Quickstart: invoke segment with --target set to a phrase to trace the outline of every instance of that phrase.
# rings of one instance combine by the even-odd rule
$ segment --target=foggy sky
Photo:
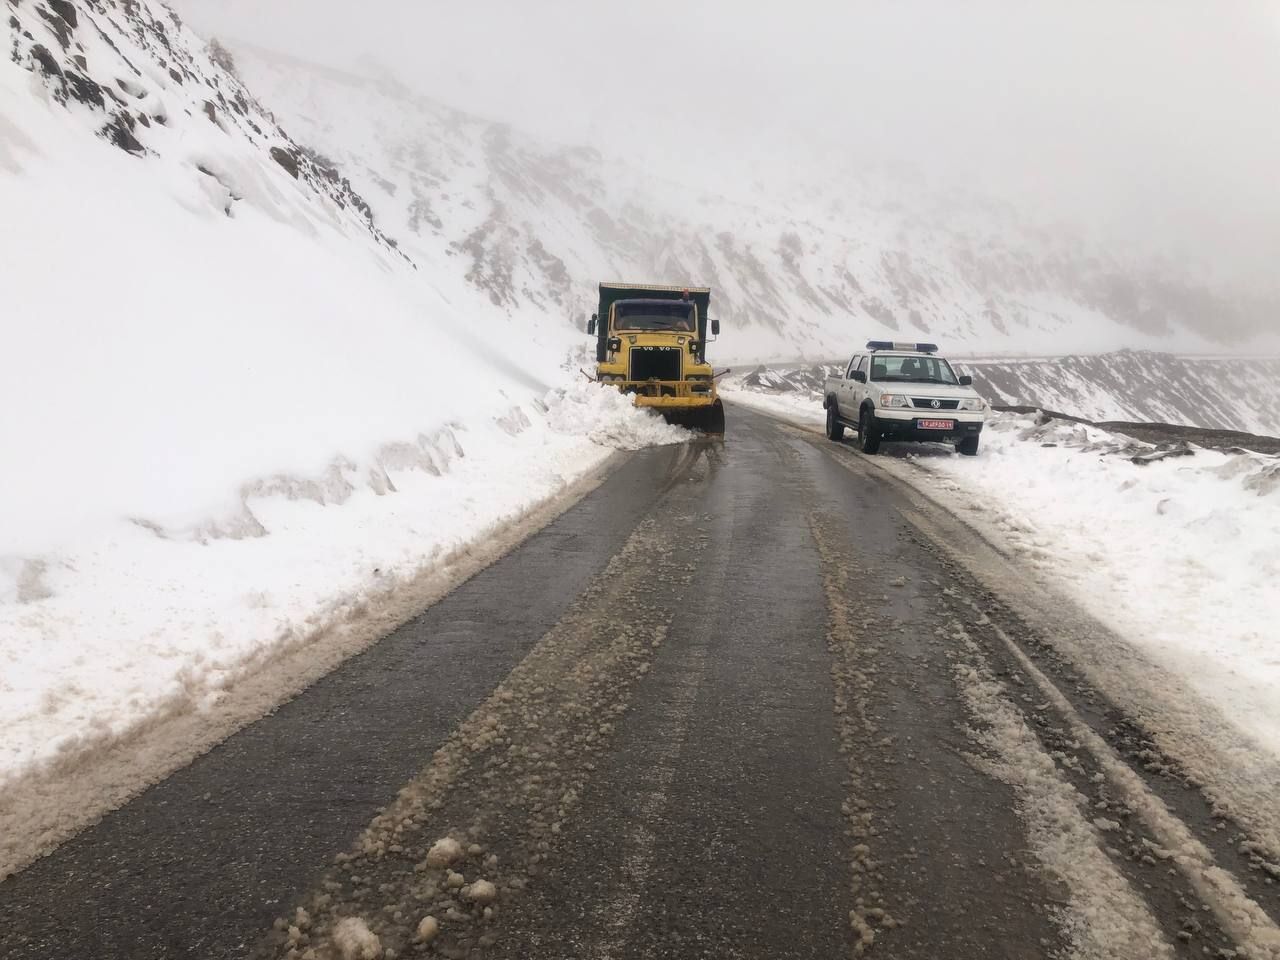
[[[1280,291],[1273,266],[1280,252],[1280,0],[914,0],[836,3],[645,0],[473,0],[467,3],[400,0],[178,0],[177,7],[197,29],[343,67],[368,54],[432,97],[562,141],[595,143],[708,183],[749,183],[761,175],[845,176],[867,163],[908,163],[939,183],[1008,200],[1034,215],[1067,220],[1137,254],[1172,248],[1213,266],[1216,272]]]

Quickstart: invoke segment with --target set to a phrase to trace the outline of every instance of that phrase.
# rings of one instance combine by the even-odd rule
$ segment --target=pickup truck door
[[[859,390],[861,385],[856,381],[852,379],[852,374],[857,368],[862,357],[856,354],[851,360],[847,368],[838,393],[838,402],[843,416],[848,416],[850,412],[858,410],[861,402],[861,396]]]

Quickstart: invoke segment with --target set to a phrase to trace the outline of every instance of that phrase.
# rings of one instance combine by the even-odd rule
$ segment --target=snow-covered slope
[[[1026,224],[1011,209],[955,197],[940,198],[910,181],[887,185],[853,164],[839,181],[798,177],[790,185],[731,186],[736,172],[726,171],[723,188],[711,189],[666,180],[616,159],[626,144],[565,148],[434,103],[372,66],[363,74],[337,71],[248,47],[237,47],[239,68],[290,128],[316,146],[361,188],[382,223],[417,259],[461,273],[503,311],[532,308],[581,328],[596,280],[617,278],[710,283],[725,332],[716,350],[717,360],[823,358],[844,354],[851,343],[875,334],[939,339],[954,351],[1086,351],[1123,346],[1205,348],[1214,336],[1229,339],[1245,321],[1275,306],[1232,298],[1168,265],[1126,263],[1075,240]],[[912,197],[910,209],[887,197]]]
[[[527,389],[527,382],[489,361],[456,309],[418,280],[415,270],[372,223],[358,194],[314,164],[163,6],[96,1],[10,6],[14,49],[0,65],[4,117],[0,201],[6,225],[0,236],[7,341],[0,393],[6,454],[19,465],[0,474],[0,500],[6,508],[3,553],[38,551],[55,546],[62,534],[122,515],[141,518],[161,529],[238,528],[243,483],[283,474],[322,478],[340,454],[362,474],[382,444],[410,440],[486,408],[496,413],[513,403],[497,389],[463,397],[465,367],[492,374],[492,386]],[[560,361],[545,355],[543,371]]]
[[[1280,358],[1224,359],[1180,356],[1149,351],[1121,351],[1107,354],[1027,359],[953,359],[957,366],[975,377],[974,388],[993,405],[1037,407],[1092,421],[1156,422],[1280,437]],[[843,364],[765,366],[737,371],[728,382],[748,390],[819,397],[826,377],[841,374]]]

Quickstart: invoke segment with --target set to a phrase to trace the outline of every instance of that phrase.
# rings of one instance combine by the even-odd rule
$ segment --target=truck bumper
[[[605,382],[633,395],[635,406],[656,408],[661,410],[676,409],[691,409],[714,406],[719,398],[714,381],[632,381],[614,380]]]
[[[878,414],[874,417],[875,428],[884,441],[903,441],[957,443],[967,438],[980,436],[984,426],[984,419],[960,419],[952,412],[923,417],[910,413],[902,417],[885,417]],[[918,425],[923,420],[944,420],[953,422],[952,429],[923,428]]]

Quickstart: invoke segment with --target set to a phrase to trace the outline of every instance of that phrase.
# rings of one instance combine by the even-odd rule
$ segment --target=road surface
[[[1252,865],[1233,825],[1151,750],[1136,725],[1093,692],[1053,651],[1054,630],[1100,630],[1063,603],[1059,619],[1036,618],[1046,599],[1023,597],[1013,565],[974,532],[892,482],[856,450],[735,406],[727,440],[642,451],[545,529],[384,640],[0,886],[0,956],[8,960],[286,957],[737,958],[1267,957],[1279,955],[1276,887]]]

